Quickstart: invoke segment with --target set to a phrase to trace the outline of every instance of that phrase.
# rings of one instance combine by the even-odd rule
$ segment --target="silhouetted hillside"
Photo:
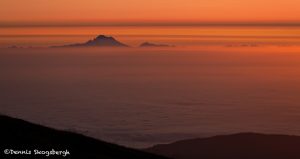
[[[241,133],[241,134],[218,136],[208,138],[204,138],[188,140],[181,141],[170,144],[160,145],[155,146],[148,149],[146,151],[153,153],[167,156],[176,159],[300,159],[300,136],[274,135],[269,135],[250,133]]]
[[[0,115],[1,134],[0,135],[0,149],[1,147],[0,158],[2,159],[11,157],[14,158],[26,158],[30,156],[8,156],[3,154],[5,149],[36,149],[36,148],[40,149],[49,150],[53,149],[60,150],[64,150],[68,149],[71,155],[64,158],[81,159],[163,159],[163,157],[140,151],[108,143],[101,141],[88,137],[74,133],[64,131],[60,131],[42,126],[30,123],[22,120]],[[34,157],[37,158],[42,158],[40,157]]]
[[[58,150],[63,150],[68,149],[71,155],[64,158],[81,159],[162,159],[165,157],[156,156],[161,155],[176,159],[300,159],[300,136],[276,135],[269,135],[250,133],[245,133],[230,135],[217,136],[213,137],[179,141],[174,143],[154,146],[144,150],[150,153],[144,152],[112,144],[74,133],[57,130],[34,124],[18,119],[16,119],[0,115],[1,132],[0,137],[0,146],[1,150],[0,154],[0,158],[24,158],[21,156],[8,156],[3,154],[4,150],[8,148],[13,149],[36,149],[49,150],[53,149]],[[43,158],[41,157],[32,157],[35,158]],[[158,154],[156,155],[150,154],[151,153]]]
[[[103,35],[99,35],[94,39],[90,40],[85,43],[72,44],[68,45],[60,46],[52,46],[55,47],[129,47],[129,46],[118,41],[115,38]]]

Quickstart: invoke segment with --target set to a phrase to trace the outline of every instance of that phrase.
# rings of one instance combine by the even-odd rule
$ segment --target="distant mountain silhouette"
[[[166,156],[175,159],[300,159],[300,136],[276,135],[270,135],[251,133],[241,133],[239,134],[218,136],[212,137],[187,140],[179,141],[174,143],[168,144],[163,144],[152,147],[145,151]]]
[[[172,45],[162,44],[158,44],[147,42],[145,42],[141,44],[140,47],[174,47]]]
[[[15,49],[22,48],[15,45],[11,45],[13,46],[6,47],[11,49]]]
[[[95,38],[86,42],[87,43],[82,43],[74,44],[59,46],[53,46],[56,47],[129,47],[129,46],[118,41],[114,38],[109,36],[101,35],[100,35]]]

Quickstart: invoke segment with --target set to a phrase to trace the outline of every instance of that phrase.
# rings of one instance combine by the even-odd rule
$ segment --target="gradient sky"
[[[57,24],[78,23],[87,22],[91,23],[98,22],[148,22],[300,22],[300,14],[299,10],[300,6],[300,0],[150,0],[146,1],[138,0],[0,0],[0,24],[12,24],[41,23]]]

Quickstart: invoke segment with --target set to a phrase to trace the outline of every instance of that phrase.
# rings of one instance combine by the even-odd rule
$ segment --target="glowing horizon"
[[[175,26],[182,27],[257,27],[267,27],[271,26],[286,27],[300,27],[300,22],[296,21],[292,22],[257,22],[253,21],[247,22],[200,22],[178,21],[163,22],[157,21],[149,22],[137,21],[117,21],[119,22],[111,21],[85,21],[77,22],[73,21],[59,22],[45,22],[39,21],[41,22],[0,22],[0,28],[7,28],[30,27],[171,27],[169,26],[177,27]]]
[[[298,9],[300,5],[300,1],[296,0],[279,0],[275,1],[269,0],[242,0],[238,1],[234,0],[217,0],[205,1],[183,0],[155,0],[149,1],[129,0],[125,1],[120,0],[106,1],[90,0],[82,1],[60,0],[62,1],[52,0],[44,0],[46,1],[34,0],[21,1],[15,0],[2,0],[0,3],[1,8],[0,13],[0,26],[19,26],[36,25],[41,26],[46,25],[50,26],[77,25],[184,25],[231,24],[280,24],[299,25],[300,21],[300,13]]]

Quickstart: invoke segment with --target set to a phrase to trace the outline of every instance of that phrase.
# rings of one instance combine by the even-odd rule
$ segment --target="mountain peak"
[[[94,39],[112,39],[112,37],[110,36],[103,35],[99,35]]]
[[[96,38],[85,43],[84,45],[89,46],[101,46],[116,47],[128,47],[128,46],[118,41],[114,38],[110,36],[102,35],[98,35]]]
[[[84,43],[73,44],[62,46],[60,47],[127,47],[129,46],[118,41],[114,38],[110,36],[102,35],[98,35],[97,37]]]

